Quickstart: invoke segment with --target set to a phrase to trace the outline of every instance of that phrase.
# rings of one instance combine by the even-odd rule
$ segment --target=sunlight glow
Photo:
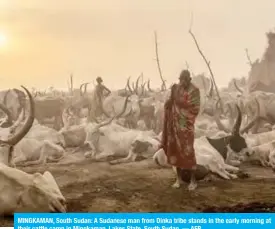
[[[7,38],[5,34],[1,32],[0,33],[0,47],[2,47],[6,46],[7,42]]]

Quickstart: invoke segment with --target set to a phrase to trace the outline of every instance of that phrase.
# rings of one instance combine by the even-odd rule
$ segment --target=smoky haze
[[[67,80],[71,72],[75,76],[75,86],[86,81],[93,81],[97,76],[101,76],[107,86],[111,89],[123,88],[128,76],[137,77],[142,71],[145,78],[151,78],[152,87],[160,87],[160,80],[155,59],[154,40],[154,30],[158,32],[159,48],[159,55],[164,77],[170,83],[177,80],[180,70],[185,67],[186,60],[194,73],[208,72],[204,62],[197,51],[193,41],[188,33],[191,11],[194,17],[193,30],[203,51],[210,61],[219,86],[225,86],[232,77],[248,76],[249,68],[245,54],[245,47],[249,50],[252,60],[261,57],[267,44],[265,33],[271,30],[274,26],[274,16],[275,2],[271,0],[258,1],[238,0],[211,0],[207,1],[165,0],[119,0],[115,1],[107,0],[96,1],[86,0],[53,0],[41,1],[33,0],[3,1],[0,4],[0,30],[8,36],[8,43],[6,48],[0,51],[0,70],[1,88],[14,87],[23,84],[29,87],[45,88],[49,86],[60,88],[67,88]]]

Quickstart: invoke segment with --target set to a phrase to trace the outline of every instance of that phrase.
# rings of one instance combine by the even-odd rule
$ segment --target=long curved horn
[[[4,96],[3,103],[6,107],[7,105],[7,97],[10,91],[10,89],[8,89]]]
[[[82,83],[80,86],[80,96],[83,96],[83,92],[82,89],[84,85],[85,87],[85,83]]]
[[[226,127],[224,125],[220,120],[219,116],[219,112],[217,112],[218,108],[218,106],[219,102],[217,101],[215,105],[216,111],[215,113],[214,111],[214,119],[219,129],[222,130],[227,133],[228,133],[232,132]]]
[[[135,86],[135,92],[138,96],[138,91],[139,81],[142,75],[141,75],[137,78]]]
[[[145,81],[141,86],[141,95],[144,95],[146,91],[145,87],[146,83]]]
[[[87,92],[87,86],[91,83],[89,82],[84,84],[85,85],[84,88],[84,94],[88,93]]]
[[[104,121],[98,124],[96,127],[98,129],[101,127],[105,126],[109,124],[116,118],[120,118],[126,110],[128,101],[128,98],[131,96],[127,96],[125,100],[125,101],[122,111],[117,115],[115,115],[107,121]]]
[[[233,82],[235,87],[239,92],[243,94],[243,90],[242,90],[238,87],[236,79],[233,79]]]
[[[28,89],[23,86],[21,86],[26,92],[28,96],[30,105],[30,110],[29,115],[24,125],[19,131],[19,132],[14,135],[5,141],[0,140],[2,141],[1,142],[5,143],[11,146],[15,146],[29,131],[31,128],[34,121],[35,115],[35,104],[33,98],[31,94],[28,90]]]
[[[236,106],[238,114],[235,124],[232,130],[232,135],[235,136],[240,134],[240,128],[242,121],[242,115],[239,107],[236,103]]]
[[[133,93],[137,93],[135,91],[135,84],[136,83],[132,82],[132,89]]]
[[[131,75],[129,78],[128,76],[127,83],[127,87],[130,92],[130,93],[134,94],[133,93],[132,89],[130,85],[130,81]]]
[[[1,125],[2,128],[6,128],[11,126],[12,124],[13,118],[12,120],[12,115],[9,109],[1,103],[0,104],[0,108],[7,116],[7,120],[3,123]]]
[[[228,103],[225,105],[228,106],[229,116],[230,122],[229,120],[230,126],[232,126],[234,125],[234,114],[232,106]]]
[[[258,100],[256,99],[258,98],[255,98],[256,106],[256,114],[252,120],[252,121],[247,124],[246,126],[241,129],[240,133],[242,134],[246,132],[254,126],[256,122],[260,119],[260,105]]]
[[[127,87],[127,81],[126,84],[124,88],[124,90],[127,94],[128,85]]]
[[[153,91],[150,86],[150,80],[148,80],[147,85],[147,87],[148,91],[153,92]]]
[[[125,99],[124,105],[122,111],[117,115],[114,117],[118,119],[119,118],[125,113],[127,106],[129,100],[128,100],[130,96],[127,96]]]

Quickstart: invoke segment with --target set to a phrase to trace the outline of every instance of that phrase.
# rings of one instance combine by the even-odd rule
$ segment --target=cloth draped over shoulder
[[[166,109],[165,110],[164,119],[164,123],[162,137],[162,147],[166,154],[169,164],[176,167],[183,169],[196,169],[196,159],[194,149],[194,128],[195,120],[199,112],[200,108],[200,93],[199,89],[192,84],[186,90],[181,86],[174,84],[172,87],[171,92],[172,106]]]

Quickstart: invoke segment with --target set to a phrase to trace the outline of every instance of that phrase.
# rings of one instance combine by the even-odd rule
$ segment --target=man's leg
[[[188,190],[192,191],[196,189],[197,187],[197,183],[195,175],[195,171],[193,168],[191,171],[191,178],[190,182],[188,186]]]
[[[174,184],[171,186],[174,188],[180,188],[180,187],[183,183],[181,176],[181,172],[180,174],[181,169],[176,167],[172,166],[172,168],[176,175],[176,180]]]

